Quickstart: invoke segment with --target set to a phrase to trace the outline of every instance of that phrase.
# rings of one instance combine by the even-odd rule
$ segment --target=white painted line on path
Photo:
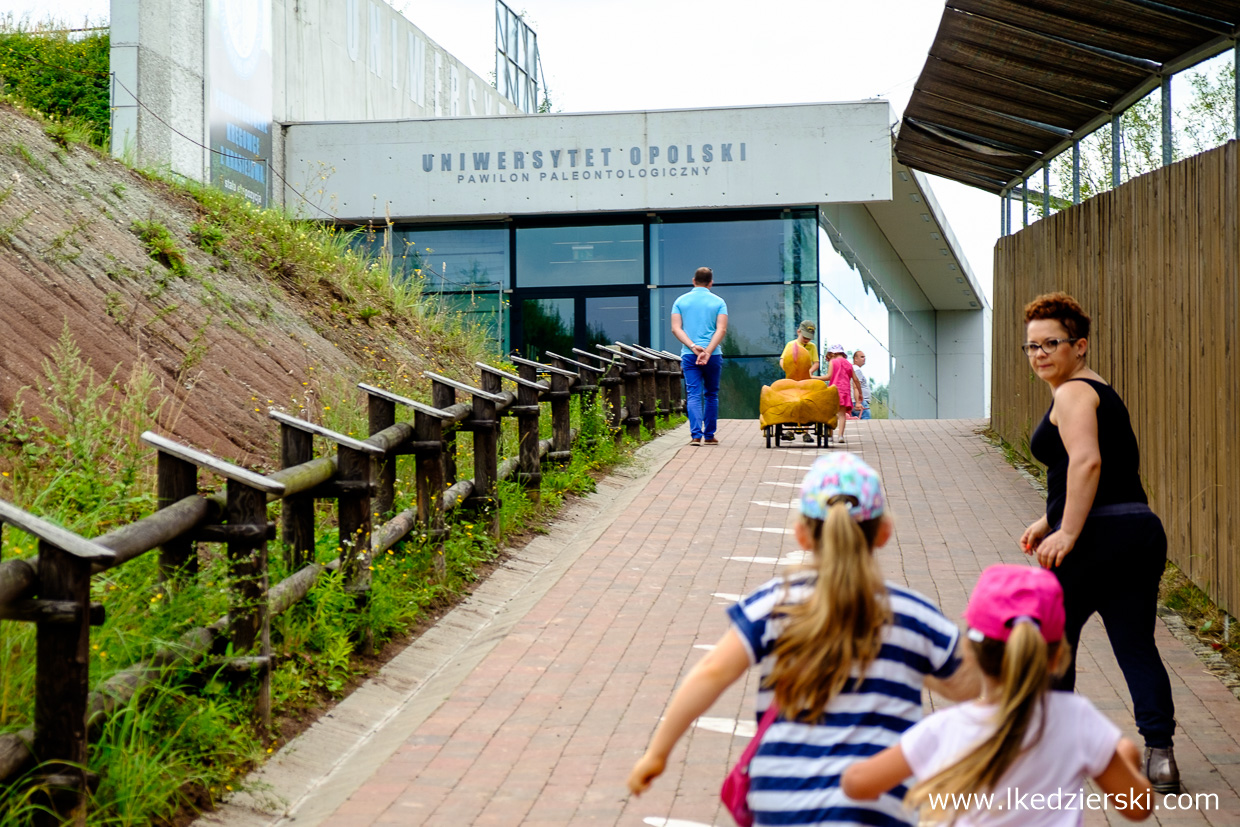
[[[738,721],[734,719],[718,717],[702,716],[695,720],[694,727],[704,730],[748,738],[752,738],[756,732],[757,724],[751,719]]]
[[[788,535],[793,534],[793,530],[786,528],[762,527],[745,527],[745,530],[763,533],[783,534]]]
[[[764,481],[760,484],[773,485],[783,487],[800,488],[800,483],[785,482],[777,481]]]
[[[765,507],[785,509],[791,509],[799,506],[800,500],[794,500],[785,502],[765,501],[751,501],[752,504]]]
[[[712,593],[711,597],[719,598],[731,602],[738,602],[743,595],[738,594],[724,593]]]

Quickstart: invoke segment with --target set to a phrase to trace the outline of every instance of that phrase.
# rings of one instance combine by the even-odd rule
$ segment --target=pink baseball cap
[[[1062,588],[1057,578],[1047,569],[1018,565],[992,565],[983,571],[970,597],[964,616],[970,630],[969,639],[977,640],[976,632],[995,640],[1007,641],[1016,622],[1033,621],[1048,644],[1062,640],[1065,623],[1065,614]]]

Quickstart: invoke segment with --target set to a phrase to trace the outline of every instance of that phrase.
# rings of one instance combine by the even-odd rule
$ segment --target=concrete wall
[[[985,313],[978,311],[939,310],[936,315],[937,339],[938,379],[938,414],[940,418],[978,418],[984,416],[989,398],[988,388],[989,366],[988,320]]]
[[[113,117],[112,152],[138,165],[164,168],[198,181],[206,179],[206,151],[196,144],[206,144],[204,0],[111,0],[111,67],[116,76],[112,92]],[[144,105],[138,106],[135,95]]]
[[[274,108],[276,121],[363,120],[502,115],[517,112],[514,105],[495,90],[490,81],[464,65],[388,4],[371,0],[273,0],[273,59],[277,68]]]
[[[852,204],[822,206],[820,216],[832,244],[887,308],[887,339],[885,343],[890,361],[890,411],[893,418],[934,418],[939,416],[938,395],[938,369],[936,312],[916,281],[864,206]],[[871,354],[872,365],[877,354]]]
[[[373,0],[272,0],[271,41],[273,70],[272,113],[275,122],[307,120],[355,120],[517,114],[515,106],[492,87],[489,80],[466,67],[386,3]],[[138,165],[166,168],[195,180],[206,180],[209,168],[207,130],[206,0],[111,0],[112,67],[119,83],[114,85],[113,155],[128,156]],[[282,141],[278,134],[273,142],[272,169],[283,170]],[[273,186],[273,199],[278,202],[284,193],[281,187]],[[126,89],[143,102],[140,107]]]

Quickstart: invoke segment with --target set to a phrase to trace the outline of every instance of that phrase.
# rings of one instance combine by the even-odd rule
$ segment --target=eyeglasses
[[[1079,340],[1079,338],[1050,338],[1045,340],[1041,343],[1031,342],[1026,342],[1020,346],[1022,351],[1028,356],[1032,356],[1036,351],[1040,350],[1047,355],[1051,355],[1057,351],[1060,345],[1066,343],[1070,344]]]

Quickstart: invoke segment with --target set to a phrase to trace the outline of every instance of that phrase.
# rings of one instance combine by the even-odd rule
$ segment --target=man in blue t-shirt
[[[691,429],[691,446],[719,444],[715,435],[718,412],[718,395],[722,370],[722,355],[717,351],[727,330],[727,307],[724,301],[712,293],[713,271],[707,267],[699,267],[694,274],[693,289],[677,298],[672,307],[671,322],[673,334],[682,344],[681,358],[687,393],[687,411]]]

